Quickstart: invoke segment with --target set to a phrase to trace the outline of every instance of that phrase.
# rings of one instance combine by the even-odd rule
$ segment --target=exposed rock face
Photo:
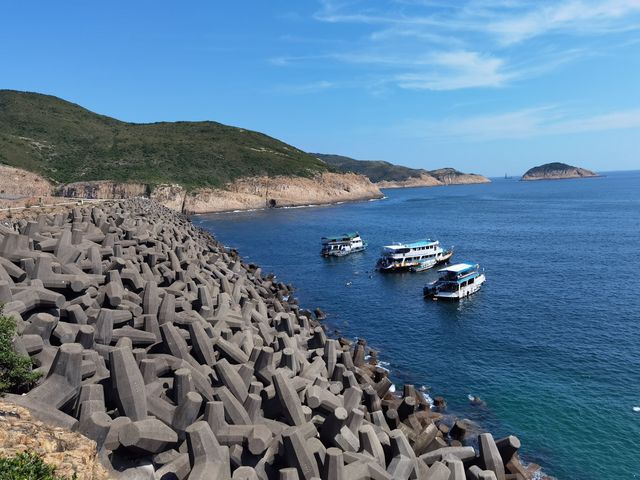
[[[293,177],[263,177],[242,179],[228,185],[226,190],[214,189],[201,189],[187,196],[184,203],[184,211],[191,213],[205,213],[273,207],[296,206],[314,204],[322,204],[378,198],[383,196],[378,187],[362,175],[350,174],[323,173],[313,178]]]
[[[432,176],[428,174],[424,173],[417,177],[411,177],[405,180],[399,181],[385,181],[377,182],[376,185],[381,188],[394,188],[417,187],[423,187],[440,186],[444,183]]]
[[[0,198],[11,199],[22,197],[44,197],[52,195],[53,189],[53,185],[48,181],[37,174],[20,169],[2,165],[0,165]]]
[[[173,210],[181,212],[183,211],[184,204],[187,193],[185,189],[181,186],[176,184],[171,185],[162,185],[155,187],[151,193],[151,198],[161,204]]]
[[[61,187],[58,193],[59,195],[67,197],[97,199],[122,199],[143,196],[147,196],[149,189],[147,185],[139,183],[122,183],[110,181],[92,181],[88,182],[79,182],[67,184]]]
[[[10,457],[20,452],[28,450],[33,451],[42,457],[45,462],[56,467],[56,474],[71,478],[75,473],[77,480],[107,480],[109,476],[103,466],[98,461],[95,442],[78,433],[74,433],[59,427],[53,427],[33,418],[28,410],[6,400],[0,399],[0,456],[6,456]]]
[[[65,185],[59,190],[60,194],[67,197],[99,199],[122,199],[146,196],[173,210],[194,213],[206,213],[276,207],[331,203],[378,198],[383,196],[378,187],[362,175],[350,174],[322,173],[312,178],[298,177],[261,177],[245,178],[227,185],[225,189],[206,188],[188,192],[180,185],[161,185],[154,188],[149,195],[150,187],[145,184],[105,182],[82,182]]]
[[[471,174],[463,173],[452,168],[443,168],[428,172],[434,177],[439,180],[442,184],[447,185],[470,184],[490,183],[491,182],[488,178],[478,174]]]
[[[557,162],[546,164],[529,169],[523,176],[521,180],[526,181],[559,179],[580,178],[595,177],[599,176],[595,172],[585,169],[569,165],[562,163]]]

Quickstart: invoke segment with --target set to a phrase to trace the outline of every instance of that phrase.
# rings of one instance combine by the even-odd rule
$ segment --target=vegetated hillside
[[[147,124],[128,123],[95,113],[54,96],[0,89],[0,163],[36,172],[58,183],[98,180],[131,181],[153,185],[164,183],[178,183],[190,189],[200,187],[220,187],[237,178],[266,175],[309,176],[332,169],[316,157],[261,133],[212,122],[163,122]]]
[[[373,183],[388,182],[402,182],[411,179],[424,179],[430,177],[440,184],[485,183],[491,182],[488,178],[477,174],[469,174],[461,172],[452,168],[443,168],[435,170],[415,169],[390,163],[385,161],[376,161],[358,160],[344,156],[314,153],[312,154],[343,172],[352,172],[362,174],[368,177]]]
[[[409,168],[384,161],[357,160],[349,157],[339,155],[327,154],[313,153],[313,155],[330,165],[335,167],[342,172],[351,172],[365,175],[374,183],[385,181],[401,181],[419,177],[423,174],[428,174],[427,170]]]
[[[595,177],[599,174],[589,170],[559,162],[554,162],[534,167],[530,169],[523,175],[522,180],[560,179],[567,178]]]

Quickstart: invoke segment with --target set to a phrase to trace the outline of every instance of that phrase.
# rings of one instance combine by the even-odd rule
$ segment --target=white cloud
[[[311,94],[327,90],[335,87],[335,83],[325,80],[303,84],[282,85],[276,88],[276,92],[295,95]]]
[[[394,129],[404,136],[416,138],[428,138],[432,140],[447,142],[468,141],[485,141],[509,139],[518,139],[542,136],[628,129],[640,129],[640,109],[634,109],[608,112],[589,116],[572,114],[563,111],[556,106],[544,106],[497,114],[481,115],[462,118],[450,118],[438,121],[413,120]]]
[[[320,22],[358,24],[363,26],[359,38],[346,37],[339,47],[326,45],[323,50],[304,56],[281,56],[268,60],[275,66],[298,64],[318,66],[333,62],[353,65],[355,74],[350,84],[360,81],[363,87],[369,88],[371,83],[415,90],[441,91],[474,88],[500,88],[556,70],[565,64],[583,59],[598,52],[598,46],[580,44],[578,38],[640,29],[640,0],[538,0],[534,2],[523,0],[470,0],[455,2],[436,0],[400,0],[377,2],[366,0],[320,0],[321,7],[313,17]],[[531,39],[552,34],[560,34],[573,37],[565,42],[526,42]],[[617,38],[607,46],[614,49],[622,39]],[[606,41],[598,44],[607,52]],[[354,47],[345,47],[348,38]]]
[[[428,72],[399,74],[396,78],[399,86],[406,89],[449,90],[478,87],[502,87],[515,75],[504,72],[504,61],[498,58],[480,55],[478,52],[462,51],[442,52],[432,55],[433,70]]]
[[[486,25],[486,31],[497,36],[502,43],[509,44],[518,42],[549,33],[580,34],[580,35],[599,34],[638,28],[637,22],[632,21],[631,15],[640,12],[640,0],[622,0],[590,1],[572,0],[544,5],[521,15],[507,17]]]

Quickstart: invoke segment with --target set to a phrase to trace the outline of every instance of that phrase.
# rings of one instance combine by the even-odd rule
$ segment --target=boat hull
[[[322,251],[321,254],[324,257],[340,257],[347,256],[347,255],[364,251],[366,248],[366,244],[365,246],[353,248],[349,250],[340,250],[326,251]]]

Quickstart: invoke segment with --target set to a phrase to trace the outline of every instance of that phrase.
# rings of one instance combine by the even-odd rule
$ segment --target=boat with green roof
[[[360,236],[358,232],[351,232],[332,236],[322,237],[321,242],[322,244],[321,255],[327,257],[331,256],[340,257],[353,253],[364,251],[366,249],[367,245]]]

